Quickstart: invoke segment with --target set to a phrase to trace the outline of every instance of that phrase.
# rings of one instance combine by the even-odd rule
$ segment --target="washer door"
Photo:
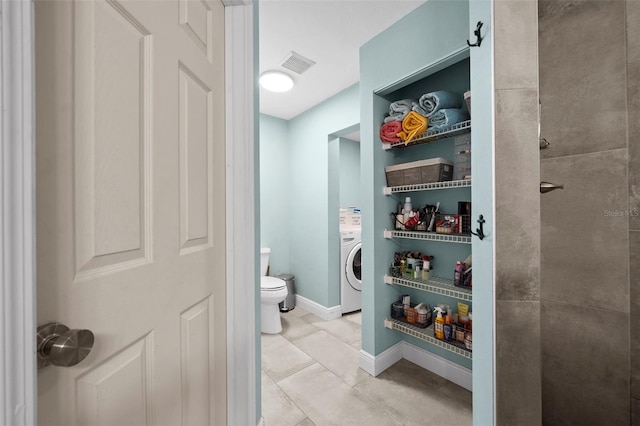
[[[347,257],[345,267],[345,274],[347,281],[352,288],[358,291],[361,291],[361,243],[357,243],[350,251]]]

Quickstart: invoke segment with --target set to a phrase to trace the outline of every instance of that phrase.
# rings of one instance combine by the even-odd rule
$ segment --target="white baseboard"
[[[329,308],[327,308],[311,300],[297,294],[296,295],[296,306],[299,306],[305,310],[317,316],[322,319],[327,321],[339,318],[342,316],[341,306],[336,306]]]
[[[432,353],[426,350],[406,342],[403,342],[403,358],[408,360],[472,392],[472,371],[453,362]]]
[[[399,342],[377,356],[374,356],[362,350],[360,351],[359,364],[360,368],[374,377],[382,372],[403,358],[403,351],[402,342]]]
[[[258,423],[257,422],[257,426],[265,426],[265,424],[264,417],[261,416]]]
[[[360,353],[359,364],[361,369],[375,377],[403,358],[452,382],[472,392],[472,371],[421,348],[404,341],[394,345],[375,357],[361,349]]]

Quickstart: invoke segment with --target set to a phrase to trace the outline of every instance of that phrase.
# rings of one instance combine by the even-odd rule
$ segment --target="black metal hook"
[[[480,215],[478,220],[476,221],[479,223],[480,227],[476,229],[476,233],[470,230],[471,234],[478,236],[479,240],[483,240],[485,236],[483,229],[483,225],[486,221],[484,220],[483,215]]]
[[[474,34],[476,37],[476,41],[473,45],[467,39],[467,43],[469,47],[473,47],[475,46],[480,47],[482,40],[481,33],[481,29],[483,25],[482,21],[478,21],[477,26],[475,31],[474,29]]]

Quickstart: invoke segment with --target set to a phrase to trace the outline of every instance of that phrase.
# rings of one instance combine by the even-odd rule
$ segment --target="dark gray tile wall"
[[[497,220],[496,239],[496,252],[499,258],[496,268],[496,300],[539,300],[540,212],[540,200],[538,196],[540,176],[540,167],[537,159],[539,150],[537,139],[538,94],[536,89],[523,89],[521,90],[501,90],[496,92],[496,153],[497,151],[495,171],[496,187],[495,195]]]
[[[541,339],[543,424],[554,425],[595,424],[628,425],[638,414],[637,401],[629,397],[640,390],[640,367],[633,354],[640,350],[640,336],[635,336],[634,318],[640,309],[632,301],[640,296],[633,277],[638,275],[639,245],[630,229],[640,229],[640,218],[634,218],[634,206],[640,207],[640,170],[634,165],[640,163],[638,140],[640,116],[638,104],[632,94],[639,92],[640,70],[634,68],[632,62],[640,59],[640,3],[636,0],[588,1],[539,1],[539,44],[541,116],[541,134],[551,142],[551,147],[541,152],[541,180],[565,184],[565,190],[541,195]]]
[[[496,301],[496,312],[497,334],[499,338],[496,343],[496,355],[499,362],[496,365],[496,381],[500,384],[512,384],[512,386],[497,386],[497,425],[540,425],[542,411],[541,402],[541,378],[540,369],[531,366],[540,366],[540,306],[538,301]],[[514,392],[514,387],[518,387],[518,392]]]
[[[495,28],[495,148],[496,152],[495,169],[496,188],[495,192],[496,296],[496,417],[498,425],[539,425],[542,419],[541,400],[540,330],[539,312],[540,260],[540,209],[539,190],[540,166],[538,142],[538,113],[537,0],[527,0],[515,2],[495,2]]]
[[[640,355],[640,333],[636,331],[640,328],[640,292],[640,262],[637,260],[640,259],[640,231],[631,231],[629,236],[630,244],[630,251],[629,255],[630,259],[630,311],[631,315],[630,322],[630,326],[631,334],[630,338],[631,370],[631,396],[640,399]]]
[[[629,170],[629,207],[634,214],[630,215],[630,229],[635,230],[640,230],[640,215],[635,215],[636,212],[640,212],[640,110],[640,60],[628,64],[627,80],[628,82],[628,127]],[[638,30],[640,35],[640,27]]]
[[[541,289],[542,297],[586,307],[594,307],[624,312],[629,312],[628,269],[628,237],[627,149],[615,150],[542,160],[541,175],[543,180],[564,184],[565,188],[541,195],[541,252],[542,272]]]
[[[556,426],[567,425],[628,425],[630,421],[629,391],[629,357],[628,352],[629,314],[552,301],[543,301],[541,306],[542,376],[543,424]]]
[[[543,128],[542,135],[551,142],[552,148],[541,152],[542,158],[546,158],[621,148],[626,148],[626,132],[625,3],[621,1],[552,1],[539,1],[539,45],[541,113]]]
[[[640,399],[632,398],[631,402],[632,406],[631,419],[631,425],[634,426],[640,426]]]
[[[636,216],[640,211],[640,36],[640,1],[634,0],[627,0],[626,4],[627,34],[627,86],[629,173],[629,199],[630,217],[629,224],[630,232],[629,236],[630,286],[630,365],[632,425],[640,426],[640,260],[640,215]]]

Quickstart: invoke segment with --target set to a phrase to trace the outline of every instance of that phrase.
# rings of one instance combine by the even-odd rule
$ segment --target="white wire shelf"
[[[399,320],[386,318],[384,321],[384,327],[395,330],[436,346],[465,358],[472,359],[472,352],[468,350],[461,344],[457,342],[445,342],[435,338],[434,333],[433,324],[425,328],[420,328],[409,324]]]
[[[458,180],[441,182],[425,183],[409,185],[395,186],[390,187],[386,185],[383,189],[384,195],[390,195],[394,193],[399,193],[421,191],[434,190],[458,188],[471,187],[471,179],[467,179],[463,180]]]
[[[383,143],[382,145],[384,150],[388,150],[408,147],[426,143],[430,143],[438,140],[445,139],[466,133],[471,131],[471,121],[469,120],[455,124],[447,128],[434,130],[435,129],[428,129],[425,133],[414,138],[410,141],[406,143],[402,141],[390,143]]]
[[[391,285],[398,285],[425,291],[466,301],[472,301],[472,291],[473,290],[455,286],[453,281],[448,279],[437,277],[433,277],[426,281],[417,279],[410,279],[394,277],[385,274],[384,279],[384,283]]]
[[[397,238],[406,239],[412,239],[428,241],[434,241],[467,244],[471,244],[471,235],[467,234],[460,234],[450,233],[452,234],[429,232],[423,231],[389,230],[384,229],[384,238],[389,239]]]

